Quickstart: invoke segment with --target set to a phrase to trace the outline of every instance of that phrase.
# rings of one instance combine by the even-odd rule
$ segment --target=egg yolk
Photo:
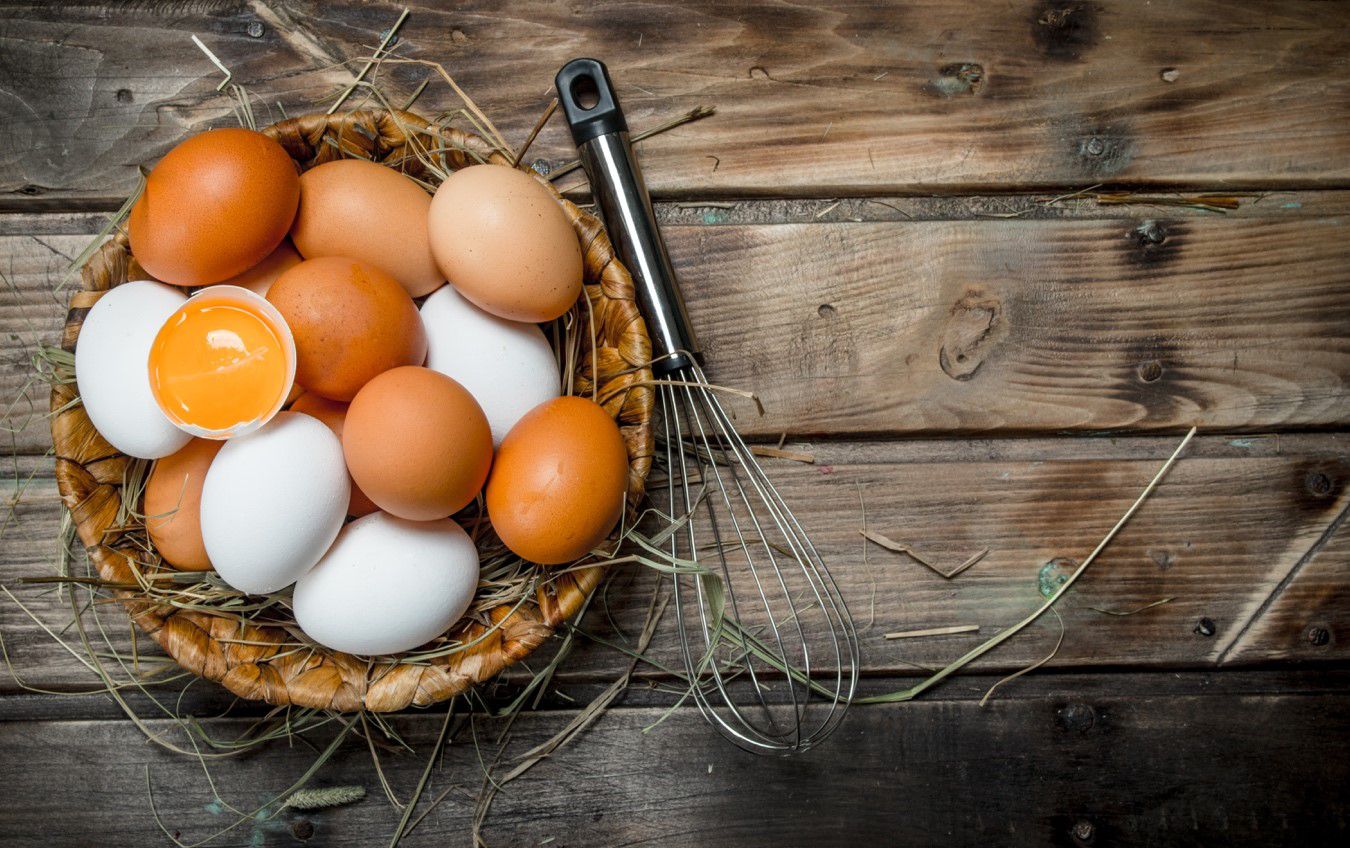
[[[280,408],[289,390],[287,351],[280,335],[267,316],[243,303],[195,297],[169,319],[155,339],[148,359],[152,389],[161,409],[178,425],[227,436],[233,428],[270,417]]]

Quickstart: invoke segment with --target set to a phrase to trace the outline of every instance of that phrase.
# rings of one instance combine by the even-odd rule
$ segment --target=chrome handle
[[[560,70],[555,80],[559,98],[617,256],[633,277],[637,299],[646,320],[653,347],[653,371],[661,376],[695,364],[701,357],[664,241],[656,224],[654,210],[631,145],[626,122],[604,65],[595,59],[575,59]]]

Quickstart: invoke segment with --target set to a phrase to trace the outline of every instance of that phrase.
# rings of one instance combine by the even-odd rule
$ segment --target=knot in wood
[[[939,364],[943,371],[954,380],[965,381],[972,378],[1006,334],[1006,329],[1001,301],[995,296],[977,287],[970,287],[951,309],[942,336],[942,343],[939,353]]]
[[[1096,719],[1095,710],[1088,704],[1076,702],[1062,707],[1057,714],[1057,722],[1063,730],[1072,732],[1085,733],[1095,725]]]
[[[1134,231],[1135,237],[1140,246],[1160,245],[1166,241],[1168,234],[1166,227],[1154,219],[1146,219]]]
[[[1164,549],[1148,549],[1147,554],[1160,570],[1166,571],[1175,563],[1175,556],[1171,551]]]
[[[1079,843],[1090,843],[1093,839],[1095,835],[1095,827],[1092,822],[1085,820],[1080,820],[1072,827],[1072,835]]]
[[[985,72],[982,65],[972,62],[946,64],[938,69],[938,76],[924,86],[923,91],[927,94],[943,98],[949,98],[961,95],[973,95],[977,93],[985,77]]]
[[[1317,471],[1308,474],[1305,481],[1305,486],[1308,492],[1313,495],[1319,497],[1324,497],[1332,493],[1334,486],[1329,476],[1323,472]]]
[[[1322,647],[1328,645],[1331,640],[1331,632],[1327,627],[1320,625],[1312,625],[1306,631],[1305,636],[1308,643],[1315,647]]]
[[[1137,366],[1137,373],[1140,380],[1145,383],[1151,383],[1155,382],[1161,378],[1163,371],[1162,364],[1157,360],[1149,360]]]

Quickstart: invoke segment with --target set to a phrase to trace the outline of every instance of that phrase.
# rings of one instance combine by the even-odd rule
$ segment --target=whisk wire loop
[[[605,65],[592,58],[578,58],[565,65],[554,80],[560,103],[620,260],[633,275],[636,296],[653,346],[652,372],[664,378],[658,388],[664,431],[667,506],[672,517],[683,511],[678,529],[667,540],[673,562],[693,563],[693,569],[674,569],[673,578],[681,654],[690,683],[690,696],[708,719],[733,742],[755,752],[784,753],[808,749],[835,729],[854,693],[858,676],[858,637],[841,596],[816,549],[740,435],[704,375],[695,334],[631,144],[624,116]],[[578,97],[583,87],[597,97]]]
[[[675,608],[682,658],[691,686],[691,698],[708,720],[735,744],[757,752],[784,753],[807,750],[835,729],[856,689],[858,669],[857,635],[838,588],[814,546],[743,439],[697,364],[673,371],[658,389],[667,476],[665,493],[672,516],[683,509],[683,526],[667,540],[671,556],[693,562],[707,570],[673,576]],[[720,604],[714,604],[713,580],[720,583]]]

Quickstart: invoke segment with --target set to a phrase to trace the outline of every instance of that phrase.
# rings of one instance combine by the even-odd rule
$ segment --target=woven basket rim
[[[485,621],[456,625],[469,647],[434,661],[369,660],[325,649],[308,653],[280,649],[290,637],[281,628],[159,605],[142,594],[121,589],[114,592],[135,622],[186,670],[218,682],[240,697],[274,703],[349,712],[359,710],[383,712],[438,703],[490,678],[535,650],[562,622],[576,613],[601,581],[603,565],[553,574],[537,591],[514,606],[487,609]],[[596,394],[619,424],[629,453],[629,512],[632,516],[641,500],[654,449],[653,404],[650,340],[635,301],[631,277],[616,257],[601,221],[572,204],[541,178],[559,203],[577,235],[586,269],[583,294],[595,319],[597,348],[578,358],[574,392]],[[123,584],[136,579],[135,561],[150,541],[131,542],[138,529],[117,523],[120,489],[130,459],[113,449],[92,426],[72,383],[53,385],[51,407],[58,490],[93,566],[104,581]],[[507,166],[513,164],[478,135],[432,123],[407,111],[357,110],[333,115],[305,115],[281,121],[261,131],[280,142],[302,170],[339,158],[369,158],[413,176],[429,177],[418,157],[409,154],[408,133],[440,140],[438,155],[450,171],[481,162]],[[73,352],[84,317],[102,293],[130,279],[150,279],[136,263],[122,229],[90,255],[82,270],[82,288],[72,295],[64,329],[63,348]]]

